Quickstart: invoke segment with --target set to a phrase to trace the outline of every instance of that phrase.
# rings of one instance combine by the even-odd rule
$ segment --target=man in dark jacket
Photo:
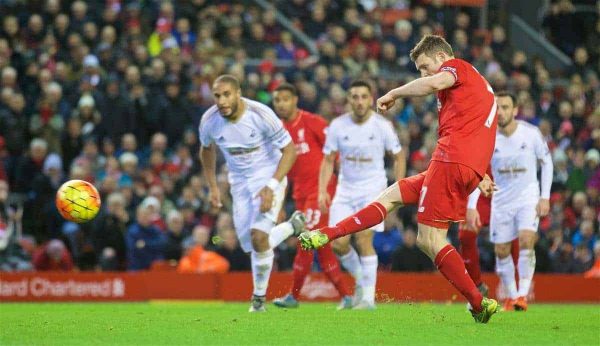
[[[426,255],[417,248],[416,243],[416,233],[412,230],[405,230],[403,236],[403,245],[398,248],[392,255],[391,271],[406,271],[410,272],[431,271],[433,270],[433,265]]]
[[[151,216],[151,212],[147,206],[141,206],[137,208],[136,217],[136,222],[128,228],[126,237],[127,257],[128,263],[127,268],[132,271],[149,269],[153,261],[164,259],[165,236],[157,227],[152,224]]]

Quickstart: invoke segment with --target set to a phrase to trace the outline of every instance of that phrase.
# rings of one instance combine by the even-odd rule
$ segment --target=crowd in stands
[[[232,73],[242,81],[244,96],[270,104],[272,90],[284,80],[296,85],[300,94],[300,107],[330,120],[347,111],[344,92],[353,78],[371,79],[378,95],[418,76],[407,54],[421,36],[431,33],[443,34],[453,46],[456,57],[471,61],[495,89],[515,92],[519,106],[518,118],[538,126],[552,151],[555,168],[550,215],[541,221],[536,249],[538,272],[584,273],[600,258],[599,224],[600,204],[600,89],[597,35],[570,41],[573,47],[559,47],[575,61],[571,70],[549,71],[543,60],[511,47],[503,23],[491,23],[490,30],[477,30],[476,17],[469,8],[443,6],[443,1],[390,1],[411,15],[383,26],[380,11],[372,10],[370,1],[312,0],[276,1],[276,8],[315,43],[319,53],[315,55],[276,19],[276,10],[263,10],[252,2],[196,0],[182,2],[109,0],[105,1],[1,1],[0,46],[0,270],[72,270],[144,270],[161,263],[184,272],[215,272],[249,270],[249,258],[239,247],[231,217],[231,200],[226,194],[222,211],[211,209],[197,154],[199,148],[197,130],[202,113],[212,104],[211,83],[220,73]],[[388,115],[395,125],[408,158],[408,175],[425,170],[436,142],[437,116],[435,96],[404,99]],[[431,262],[415,247],[416,221],[414,208],[407,207],[389,215],[385,231],[374,238],[382,270],[413,271],[434,270]],[[54,192],[67,179],[83,179],[94,183],[103,197],[102,213],[92,222],[78,225],[61,219],[54,206]],[[277,248],[277,270],[290,270],[297,245],[293,237]],[[543,23],[558,42],[564,42],[564,20],[553,8]],[[484,270],[494,270],[493,249],[484,230],[480,242]],[[218,175],[221,191],[228,191],[225,169],[222,165]],[[569,80],[566,84],[555,83],[557,77]],[[600,26],[597,16],[593,25],[597,33]],[[293,203],[287,202],[286,211],[293,211]]]

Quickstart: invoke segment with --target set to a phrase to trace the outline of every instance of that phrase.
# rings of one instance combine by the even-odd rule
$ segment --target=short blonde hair
[[[425,35],[416,45],[410,52],[410,59],[414,62],[420,55],[424,54],[432,58],[436,53],[441,51],[445,53],[450,56],[454,56],[452,48],[448,42],[442,37],[437,35]]]

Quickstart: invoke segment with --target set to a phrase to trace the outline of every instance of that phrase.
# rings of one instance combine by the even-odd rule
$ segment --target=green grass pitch
[[[557,305],[533,304],[526,313],[509,312],[497,314],[487,325],[475,324],[463,304],[444,305],[438,304],[379,304],[377,311],[336,311],[334,303],[304,303],[297,309],[280,309],[270,304],[266,313],[248,314],[249,303],[150,302],[146,303],[10,303],[0,304],[0,345],[187,345],[290,345],[401,345],[437,344],[441,345],[600,345],[600,305]]]

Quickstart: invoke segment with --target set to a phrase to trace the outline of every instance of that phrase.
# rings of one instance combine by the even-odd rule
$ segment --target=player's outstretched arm
[[[397,88],[393,89],[377,100],[377,108],[378,112],[387,112],[394,104],[396,99],[403,97],[423,96],[452,87],[456,81],[454,76],[451,72],[443,71],[431,76],[419,78]]]
[[[216,171],[216,148],[215,144],[212,144],[207,147],[201,145],[200,154],[200,159],[202,166],[203,170],[203,174],[209,186],[209,196],[211,204],[213,208],[221,208],[222,206],[220,196],[220,192],[217,184]]]

